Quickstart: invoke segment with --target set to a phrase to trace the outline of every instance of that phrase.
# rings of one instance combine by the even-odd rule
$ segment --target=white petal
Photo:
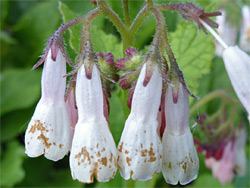
[[[157,119],[157,112],[158,114],[160,104],[162,87],[162,79],[157,67],[156,65],[152,76],[147,86],[145,87],[143,86],[143,82],[145,77],[146,69],[146,64],[143,65],[143,66],[137,82],[132,101],[131,111],[130,115],[131,117],[129,118],[134,118],[138,120],[139,121],[145,122],[149,121],[153,121]]]
[[[173,102],[173,98],[172,89],[170,86],[167,88],[165,100],[165,112],[166,126],[165,131],[166,131],[170,134],[176,135],[180,135],[184,133],[190,129],[189,126],[189,98],[188,94],[184,89],[182,85],[182,84],[179,85],[178,100],[176,104]]]
[[[30,157],[37,157],[43,154],[45,155],[45,157],[51,160],[56,161],[63,158],[69,151],[71,146],[71,132],[67,112],[66,107],[64,101],[55,105],[45,103],[43,99],[41,99],[38,104],[35,111],[33,116],[28,126],[25,136],[25,142],[26,154]]]
[[[250,63],[250,56],[238,48],[238,46],[233,46],[235,47],[230,47],[226,49],[223,53],[223,57],[224,63],[230,79],[235,91],[243,106],[244,106],[248,113],[249,116],[250,112]]]
[[[42,85],[42,97],[48,103],[55,103],[53,102],[64,100],[65,89],[66,85],[66,77],[64,77],[66,74],[66,61],[61,51],[59,49],[57,56],[56,61],[51,60],[51,50],[49,50],[48,55],[44,64],[41,83]]]
[[[189,131],[182,135],[176,135],[168,134],[165,130],[163,137],[163,162],[162,169],[163,175],[167,183],[174,185],[176,185],[179,181],[181,185],[185,185],[197,178],[199,167],[199,160],[197,154],[196,149],[193,142],[193,138],[191,132]]]
[[[73,179],[76,179],[84,183],[92,183],[95,174],[96,179],[101,182],[106,182],[113,178],[116,172],[117,166],[117,153],[115,144],[112,136],[108,128],[107,121],[101,123],[99,122],[89,122],[84,123],[78,122],[76,126],[72,146],[70,158],[70,166]]]
[[[96,65],[93,66],[92,77],[91,79],[87,79],[85,72],[85,70],[84,65],[82,65],[78,72],[77,76],[76,87],[76,100],[78,109],[79,121],[82,121],[86,119],[89,121],[98,121],[101,119],[99,118],[104,118],[103,107],[103,92],[100,77],[100,75],[97,69]]]
[[[145,181],[151,179],[154,173],[159,173],[161,169],[162,159],[162,146],[161,141],[157,132],[158,121],[143,123],[128,119],[126,122],[125,126],[120,142],[118,146],[118,164],[120,171],[122,177],[127,180],[131,178],[135,180]]]
[[[146,64],[144,64],[137,82],[135,90],[133,97],[132,102],[131,112],[125,124],[124,130],[118,147],[118,158],[119,156],[118,164],[122,177],[127,180],[132,176],[132,179],[144,181],[152,178],[153,175],[160,172],[162,161],[162,147],[160,139],[157,130],[158,123],[157,119],[157,115],[159,108],[161,98],[162,84],[162,79],[158,71],[157,65],[154,70],[153,74],[147,86],[145,88],[143,85],[143,81],[145,76],[146,68]]]
[[[78,72],[77,76],[76,87],[76,99],[78,110],[78,116],[79,118],[77,123],[75,129],[70,158],[70,165],[71,171],[73,178],[85,183],[92,183],[95,176],[98,181],[102,182],[106,182],[113,178],[116,172],[117,168],[117,153],[115,143],[109,129],[108,124],[104,116],[103,107],[103,94],[101,82],[99,73],[95,65],[94,65],[91,79],[87,79],[85,71],[84,65],[82,65]]]

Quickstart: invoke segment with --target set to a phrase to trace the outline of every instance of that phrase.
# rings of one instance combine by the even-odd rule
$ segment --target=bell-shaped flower
[[[164,131],[162,144],[163,146],[163,162],[162,169],[163,175],[168,184],[177,185],[179,181],[181,185],[187,184],[197,178],[199,167],[199,161],[191,132],[189,126],[189,98],[188,94],[180,83],[174,87],[168,86],[165,97],[165,116],[166,126]]]
[[[237,45],[233,47],[229,47],[225,49],[222,56],[224,61],[225,66],[233,87],[238,97],[248,113],[248,118],[250,122],[250,69],[250,56],[246,53],[239,49]]]
[[[108,126],[108,123],[104,115],[104,110],[103,91],[99,72],[96,65],[92,65],[92,69],[86,69],[84,64],[78,69],[76,84],[76,101],[78,109],[78,121],[76,125],[72,145],[70,159],[70,166],[73,179],[76,179],[81,182],[86,183],[93,183],[94,175],[99,182],[106,182],[113,178],[117,169],[117,153],[116,146]],[[91,70],[93,72],[86,72]]]
[[[248,6],[243,6],[242,11],[242,24],[239,43],[240,48],[247,52],[250,52],[250,7]]]
[[[231,183],[232,179],[233,181],[234,174],[235,156],[235,145],[233,141],[231,141],[227,143],[223,151],[223,152],[222,156],[220,160],[216,160],[215,158],[211,157],[205,160],[205,161],[207,168],[208,168],[212,169],[213,175],[214,178],[218,178],[222,185],[226,184]]]
[[[131,113],[126,121],[125,125],[118,147],[118,166],[122,177],[127,180],[129,180],[131,176],[133,180],[138,180],[145,181],[152,178],[153,175],[160,172],[162,163],[162,146],[161,141],[157,132],[158,123],[157,119],[157,115],[159,108],[161,99],[162,85],[162,79],[157,65],[151,67],[149,66],[147,67],[147,61],[143,66],[140,73],[139,77],[137,81],[132,100]],[[147,76],[147,68],[150,69],[152,76],[146,86],[144,86],[144,81]]]
[[[64,99],[65,88],[66,84],[66,79],[64,76],[66,73],[66,61],[61,51],[58,50],[55,60],[53,60],[51,53],[52,50],[50,49],[46,58],[44,65],[41,84],[42,84],[42,95],[40,100],[37,105],[34,113],[28,126],[25,136],[25,149],[26,154],[30,157],[37,157],[43,154],[47,158],[51,160],[56,161],[63,158],[69,151],[71,146],[71,133],[67,111]]]

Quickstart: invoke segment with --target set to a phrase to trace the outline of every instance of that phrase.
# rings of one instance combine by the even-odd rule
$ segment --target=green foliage
[[[24,150],[24,146],[19,143],[16,141],[12,141],[7,144],[7,150],[4,155],[2,159],[1,157],[1,170],[0,177],[1,181],[0,185],[2,186],[6,186],[8,187],[13,186],[23,180],[25,176],[25,172],[22,166],[23,161],[25,156]]]
[[[2,114],[6,113],[10,111],[28,107],[35,103],[37,101],[40,91],[40,87],[39,83],[41,78],[41,71],[37,70],[30,72],[30,70],[20,69],[11,69],[3,72],[1,76],[1,92],[2,90],[1,97],[0,105],[1,107],[0,114]],[[26,98],[26,100],[23,99]]]
[[[169,41],[178,63],[181,70],[183,71],[186,83],[193,94],[197,95],[198,87],[198,79],[205,74],[209,73],[211,66],[211,61],[214,55],[214,46],[212,42],[213,39],[211,35],[206,35],[201,31],[197,34],[197,26],[191,23],[187,23],[181,22],[183,23],[179,23],[175,32],[169,34]]]

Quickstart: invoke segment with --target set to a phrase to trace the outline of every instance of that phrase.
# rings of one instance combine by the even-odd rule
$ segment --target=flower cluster
[[[122,176],[126,179],[132,178],[134,180],[146,180],[151,179],[154,174],[162,171],[165,179],[169,183],[175,185],[179,182],[184,185],[197,178],[199,166],[199,162],[194,144],[192,135],[189,126],[189,103],[188,94],[184,88],[180,81],[176,81],[176,85],[167,85],[164,81],[162,75],[162,65],[165,61],[158,55],[153,46],[146,55],[142,63],[142,67],[136,68],[140,70],[139,76],[135,84],[132,79],[137,76],[137,71],[125,73],[120,84],[123,85],[129,82],[134,84],[128,84],[133,92],[131,91],[128,104],[131,104],[131,112],[126,122],[118,147],[118,165]],[[127,54],[128,58],[118,59],[117,63],[119,66],[121,61],[125,62],[123,67],[126,67],[126,63],[130,63],[134,59],[138,60],[138,52],[129,48],[136,53],[131,57]],[[178,76],[171,79],[175,79],[179,80]]]
[[[42,78],[42,96],[29,123],[25,136],[25,144],[27,156],[36,157],[43,155],[47,158],[54,161],[61,160],[70,150],[70,166],[72,178],[84,183],[92,183],[95,177],[99,182],[107,182],[114,177],[118,168],[122,177],[126,180],[131,179],[145,181],[151,179],[155,173],[162,173],[167,183],[174,185],[178,184],[185,185],[197,178],[199,167],[199,161],[192,134],[189,125],[189,95],[195,98],[188,89],[183,76],[168,42],[167,32],[163,15],[155,5],[147,10],[155,14],[157,25],[155,35],[149,50],[144,57],[135,49],[130,47],[125,51],[126,57],[120,58],[115,61],[111,52],[105,53],[95,53],[92,47],[90,27],[92,20],[109,8],[105,1],[94,1],[100,7],[92,11],[86,19],[80,18],[68,22],[67,27],[71,26],[83,20],[85,21],[81,36],[80,51],[77,61],[72,72],[66,75],[66,61],[72,66],[72,64],[66,55],[61,31],[65,31],[66,27],[64,23],[49,40],[44,57],[33,67],[36,68],[44,62]],[[232,169],[237,169],[240,174],[244,174],[241,162],[244,158],[244,148],[245,140],[241,130],[217,143],[217,147],[212,147],[196,140],[198,151],[206,151],[207,167],[213,169],[214,176],[220,179],[222,183],[227,183],[233,178]],[[229,47],[223,43],[224,49],[222,56],[233,86],[244,107],[250,113],[249,83],[250,57],[237,47]],[[120,81],[119,85],[123,90],[130,89],[127,105],[131,110],[126,122],[117,148],[109,127],[109,104],[108,99],[111,95],[111,84]],[[177,10],[184,18],[195,22],[205,31],[219,26],[208,17],[220,15],[220,12],[206,13],[191,3],[166,5],[165,9]],[[68,75],[72,76],[66,91],[66,79]],[[222,177],[220,171],[230,172],[227,177]],[[228,162],[232,164],[223,169],[223,165]],[[208,130],[210,137],[214,130]],[[241,76],[241,82],[237,81]],[[236,155],[237,151],[242,155]],[[168,57],[164,56],[166,51]]]

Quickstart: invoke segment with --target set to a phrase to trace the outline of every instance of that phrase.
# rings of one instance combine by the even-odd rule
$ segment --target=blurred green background
[[[0,76],[1,90],[0,112],[1,118],[1,162],[0,183],[1,187],[124,187],[128,186],[143,187],[175,187],[165,183],[161,174],[155,176],[152,180],[144,182],[123,181],[118,171],[115,178],[107,183],[95,183],[87,185],[72,180],[69,167],[69,160],[68,156],[56,163],[48,160],[42,156],[34,159],[27,157],[24,152],[24,133],[40,97],[40,83],[42,66],[33,71],[30,70],[38,60],[43,51],[47,40],[63,22],[72,19],[76,16],[84,15],[96,7],[90,1],[84,0],[73,1],[67,0],[63,1],[51,0],[10,1],[0,0],[0,17],[1,21],[0,32],[1,70]],[[164,12],[171,45],[186,79],[190,90],[201,98],[217,89],[232,89],[231,85],[223,64],[222,59],[213,55],[214,49],[211,36],[206,36],[203,32],[198,32],[195,24],[184,22],[177,12]],[[122,56],[122,48],[120,36],[111,22],[103,17],[101,17],[94,21],[92,29],[94,48],[96,52],[105,52],[112,51],[116,59]],[[115,86],[112,92],[110,117],[110,128],[117,145],[129,110],[126,106],[127,93]],[[222,6],[228,11],[229,19],[236,28],[240,28],[241,11],[240,7],[250,1],[208,0],[195,0],[194,3],[201,8],[204,7],[207,12],[216,10]],[[136,35],[134,45],[137,49],[142,50],[151,43],[155,28],[155,19],[151,14],[143,23]],[[194,187],[222,187],[217,179],[213,178],[210,170],[204,166],[204,157],[200,154],[200,171],[197,180],[187,186]],[[68,55],[73,61],[76,57],[79,44],[79,36],[81,25],[74,27],[64,35],[67,46]],[[223,187],[249,187],[249,170],[245,177],[235,177],[233,182]],[[122,4],[120,0],[109,0],[108,3],[123,21]],[[134,19],[144,1],[129,1],[131,19]],[[155,3],[184,2],[190,2],[185,0],[179,1],[160,0]],[[204,110],[208,113],[213,112],[216,105],[210,105]],[[239,106],[239,115],[246,119],[246,112]],[[186,45],[191,41],[196,41],[191,45]],[[189,121],[194,125],[194,118]],[[191,105],[196,102],[192,100]]]

